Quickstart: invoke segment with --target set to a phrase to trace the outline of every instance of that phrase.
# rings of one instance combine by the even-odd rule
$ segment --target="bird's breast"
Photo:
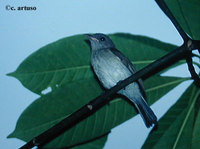
[[[98,78],[105,88],[110,88],[117,84],[117,82],[118,82],[125,79],[131,75],[131,73],[127,67],[123,64],[119,58],[110,51],[108,50],[103,50],[92,54],[91,59],[91,63],[96,74]]]

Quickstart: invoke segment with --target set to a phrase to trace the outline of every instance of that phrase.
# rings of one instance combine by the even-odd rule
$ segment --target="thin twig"
[[[199,87],[200,87],[200,79],[198,75],[195,71],[192,60],[192,55],[191,57],[192,53],[190,53],[187,57],[186,59],[188,67],[189,70],[193,80],[194,80],[195,85]]]

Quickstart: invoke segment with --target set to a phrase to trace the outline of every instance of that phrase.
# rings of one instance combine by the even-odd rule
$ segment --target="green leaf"
[[[61,86],[57,88],[51,92],[41,97],[33,102],[22,114],[18,120],[15,131],[8,136],[13,138],[13,137],[21,139],[25,141],[29,141],[30,139],[51,127],[82,106],[101,93],[102,91],[99,85],[94,78],[90,78],[79,81],[79,80],[68,83]],[[77,125],[54,140],[49,143],[46,147],[63,147],[70,146],[84,142],[91,139],[102,135],[109,131],[114,127],[122,123],[127,120],[136,115],[135,109],[126,101],[118,97],[107,105],[102,108],[94,114],[88,118],[84,120]],[[188,79],[184,78],[167,77],[153,76],[145,82],[147,95],[151,104],[157,100],[179,84]]]
[[[199,128],[200,121],[200,117],[199,119],[200,113],[200,90],[193,83],[180,98],[176,104],[172,106],[164,116],[159,121],[159,123],[158,130],[154,131],[150,133],[148,138],[142,148],[145,149],[161,149],[159,148],[166,149],[187,149],[191,148],[195,149],[200,148],[200,126]]]
[[[89,141],[88,143],[86,142],[85,144],[85,142],[81,144],[78,145],[78,146],[71,148],[74,149],[102,149],[104,146],[108,136],[107,134],[105,135],[104,135],[99,138],[99,137],[94,139],[93,141]]]
[[[64,38],[53,43],[49,44],[42,48],[32,54],[22,62],[15,72],[7,74],[16,78],[27,88],[33,92],[39,94],[44,90],[50,86],[53,90],[59,86],[68,82],[72,82],[77,80],[81,80],[94,77],[93,73],[90,67],[90,49],[88,44],[83,40],[86,40],[86,37],[82,35],[75,36]],[[138,70],[154,61],[167,53],[177,47],[154,39],[142,36],[138,36],[126,34],[120,34],[114,34],[110,36],[116,45],[116,47],[122,51],[134,63]]]
[[[193,39],[200,40],[200,1],[198,0],[165,0],[170,9],[175,16],[178,21],[185,31],[186,32],[190,35]]]
[[[192,149],[195,149],[200,148],[200,126],[199,128],[200,124],[200,107],[199,109],[200,101],[200,96],[198,96],[198,98],[195,104],[196,108],[195,106],[195,112],[196,116],[195,114],[196,121],[194,123],[192,138]]]

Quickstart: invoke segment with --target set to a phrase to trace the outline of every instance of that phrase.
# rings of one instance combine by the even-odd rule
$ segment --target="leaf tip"
[[[6,137],[9,138],[13,138],[14,137],[13,132],[11,133]]]
[[[10,76],[14,76],[14,72],[10,72],[10,73],[5,74],[10,77]]]
[[[10,76],[14,77],[15,76],[15,72],[10,72],[12,73],[7,73],[6,76]]]

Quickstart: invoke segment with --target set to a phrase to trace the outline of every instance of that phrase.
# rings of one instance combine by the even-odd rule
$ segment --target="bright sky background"
[[[97,33],[95,32],[110,33],[123,32],[141,35],[145,35],[151,37],[170,43],[178,45],[182,43],[181,38],[169,20],[162,12],[153,0],[83,0],[47,0],[1,0],[0,3],[0,94],[1,98],[0,103],[0,116],[1,120],[0,125],[0,146],[5,149],[18,148],[25,143],[17,139],[6,139],[7,135],[13,131],[15,127],[18,118],[25,108],[35,100],[39,96],[24,88],[17,79],[11,77],[7,77],[6,74],[14,71],[25,58],[38,49],[43,46],[64,37],[85,33]],[[106,149],[120,149],[124,148],[129,149],[140,149],[150,129],[146,129],[140,116],[136,116],[136,117],[115,128],[109,136],[108,141],[105,146]],[[158,117],[159,118],[165,113],[168,107],[174,103],[188,85],[191,82],[187,82],[180,85],[157,103],[152,106],[153,109]],[[18,6],[37,6],[37,11],[9,11],[5,10],[5,5]],[[172,71],[168,74],[174,75],[178,72],[184,76],[189,76],[186,67],[179,67],[177,71]]]

